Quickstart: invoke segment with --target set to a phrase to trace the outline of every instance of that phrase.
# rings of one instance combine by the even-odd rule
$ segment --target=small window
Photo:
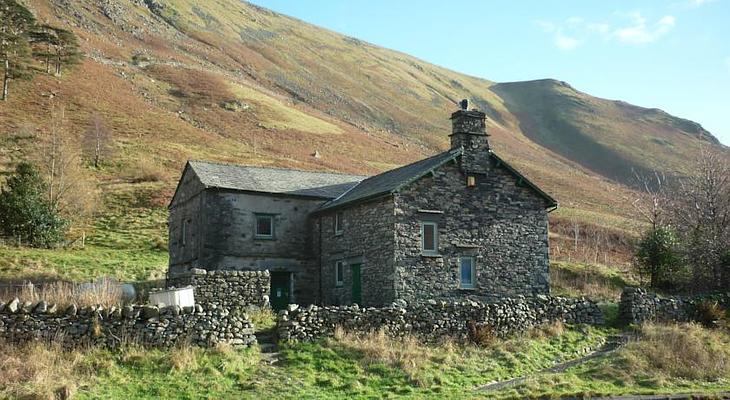
[[[334,222],[334,229],[335,235],[339,235],[342,234],[343,230],[343,221],[344,223],[343,217],[343,213],[338,211],[335,215]]]
[[[337,261],[335,264],[335,282],[336,286],[342,286],[344,282],[344,261]]]
[[[460,287],[470,289],[475,287],[475,276],[474,259],[471,257],[464,257],[460,259]]]
[[[422,254],[429,254],[433,255],[438,253],[438,227],[437,223],[433,222],[423,222],[421,226],[422,248]]]
[[[274,239],[274,216],[270,215],[256,215],[255,238]]]

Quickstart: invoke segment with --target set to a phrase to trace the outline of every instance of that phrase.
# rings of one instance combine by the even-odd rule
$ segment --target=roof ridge
[[[190,159],[186,162],[191,163],[191,162],[209,164],[224,166],[229,166],[247,168],[252,168],[272,170],[298,172],[313,173],[344,176],[368,178],[374,175],[365,175],[349,174],[341,172],[320,171],[278,167],[270,167],[240,164],[218,161],[211,161],[194,159]]]

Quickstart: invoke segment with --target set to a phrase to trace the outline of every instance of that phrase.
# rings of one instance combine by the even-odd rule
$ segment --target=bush
[[[672,287],[672,276],[673,270],[679,263],[679,257],[676,251],[677,243],[675,232],[668,228],[661,227],[649,231],[645,234],[638,246],[637,252],[635,256],[636,261],[636,265],[642,275],[649,277],[649,285],[653,288]]]
[[[709,328],[724,327],[729,327],[730,323],[728,319],[726,311],[717,301],[709,300],[705,300],[696,305],[696,313],[697,321],[699,322],[704,326]]]
[[[475,344],[479,346],[487,347],[494,343],[496,339],[496,335],[493,328],[491,326],[483,324],[479,324],[474,321],[469,321],[467,325],[468,331],[468,336],[470,341]]]
[[[28,163],[20,163],[17,167],[14,174],[8,180],[6,186],[0,193],[0,233],[8,237],[19,239],[20,244],[27,244],[33,247],[51,247],[60,242],[63,238],[68,224],[66,220],[60,217],[46,199],[47,187],[36,167]]]

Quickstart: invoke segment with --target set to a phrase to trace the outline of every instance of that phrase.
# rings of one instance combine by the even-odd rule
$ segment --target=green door
[[[273,310],[280,310],[285,309],[290,302],[290,281],[291,273],[287,272],[271,272],[271,279],[270,304]]]
[[[351,264],[352,288],[352,303],[358,305],[362,304],[361,285],[361,264]]]

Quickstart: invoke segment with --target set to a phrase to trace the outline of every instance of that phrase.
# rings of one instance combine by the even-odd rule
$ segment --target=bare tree
[[[87,170],[83,168],[79,147],[68,134],[65,117],[65,111],[64,107],[56,108],[53,98],[51,98],[51,119],[46,134],[41,138],[43,150],[38,153],[39,160],[48,188],[48,201],[53,209],[76,224],[92,216],[97,208],[99,199],[97,186]]]
[[[83,149],[86,158],[91,161],[95,168],[98,168],[107,157],[111,156],[112,152],[112,137],[110,132],[105,125],[102,118],[99,114],[94,114],[91,119],[91,122],[83,141]]]
[[[669,211],[672,224],[679,234],[685,260],[692,268],[693,282],[696,289],[730,289],[730,265],[727,265],[730,254],[730,155],[725,151],[703,148],[690,175],[676,180],[672,186]]]
[[[645,222],[649,223],[654,231],[664,223],[665,216],[665,209],[667,201],[665,192],[666,186],[666,178],[664,174],[657,171],[647,174],[642,174],[634,171],[635,181],[641,192],[632,202],[633,207]]]

